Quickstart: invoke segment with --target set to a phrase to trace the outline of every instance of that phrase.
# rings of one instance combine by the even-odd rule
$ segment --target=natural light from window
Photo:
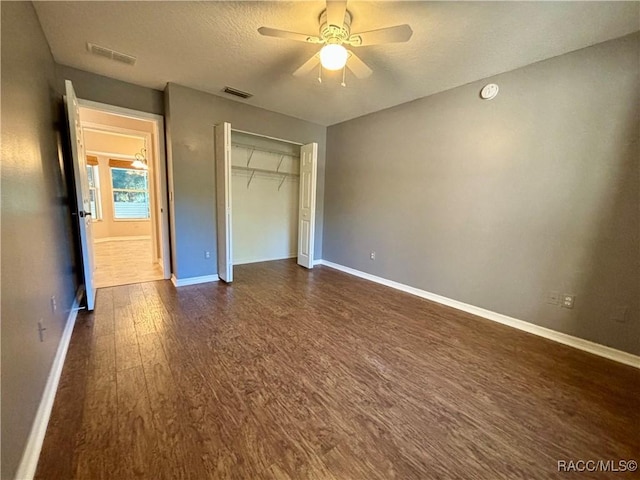
[[[125,168],[116,168],[112,167],[111,171],[114,211],[114,218],[118,220],[145,220],[150,218],[148,180],[148,172],[144,170],[140,170]]]
[[[90,208],[92,221],[97,221],[102,219],[102,208],[100,190],[100,183],[98,165],[87,165],[87,169],[90,195]]]

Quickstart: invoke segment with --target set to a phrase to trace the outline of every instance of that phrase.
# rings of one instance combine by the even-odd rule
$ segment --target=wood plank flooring
[[[235,267],[235,284],[213,283],[175,289],[167,280],[98,290],[96,312],[78,317],[37,471],[37,479],[459,479],[634,478],[631,473],[557,473],[557,460],[640,459],[640,371],[321,266],[309,272],[286,260]]]
[[[158,263],[153,261],[153,248],[151,239],[136,239],[126,240],[121,239],[94,243],[94,255],[95,263],[94,284],[99,288],[159,280],[163,278],[162,269]]]

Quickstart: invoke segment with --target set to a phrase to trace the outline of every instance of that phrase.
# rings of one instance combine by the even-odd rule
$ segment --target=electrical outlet
[[[567,294],[563,294],[562,297],[562,307],[564,308],[571,309],[574,307],[575,299],[575,295]]]
[[[617,306],[612,309],[610,319],[616,322],[623,323],[625,323],[628,319],[627,312],[628,314],[628,306]]]
[[[560,303],[560,294],[556,292],[550,292],[546,294],[545,299],[546,303],[552,305],[556,305],[557,307]]]
[[[40,342],[44,342],[44,331],[46,331],[46,329],[43,324],[43,320],[41,319],[40,319],[37,324],[39,338]]]
[[[55,313],[57,310],[57,304],[55,295],[53,296],[51,296],[51,308],[53,313]]]
[[[370,254],[370,258],[371,260],[375,260],[376,256],[376,252],[375,251],[371,251]]]
[[[211,256],[210,251],[205,251],[204,254],[204,258],[206,259],[210,259]]]

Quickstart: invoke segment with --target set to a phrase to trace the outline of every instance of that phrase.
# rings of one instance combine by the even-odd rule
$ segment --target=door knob
[[[79,213],[80,217],[91,216],[91,212],[84,211],[80,211]]]

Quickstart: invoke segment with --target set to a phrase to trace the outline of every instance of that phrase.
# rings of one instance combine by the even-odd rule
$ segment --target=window
[[[89,186],[90,200],[90,208],[92,221],[97,221],[102,219],[102,209],[100,191],[100,183],[98,165],[87,165],[87,170]]]
[[[150,218],[148,180],[148,172],[144,170],[139,170],[127,168],[117,168],[111,167],[112,188],[113,192],[114,214],[114,219],[137,220],[145,220]]]

